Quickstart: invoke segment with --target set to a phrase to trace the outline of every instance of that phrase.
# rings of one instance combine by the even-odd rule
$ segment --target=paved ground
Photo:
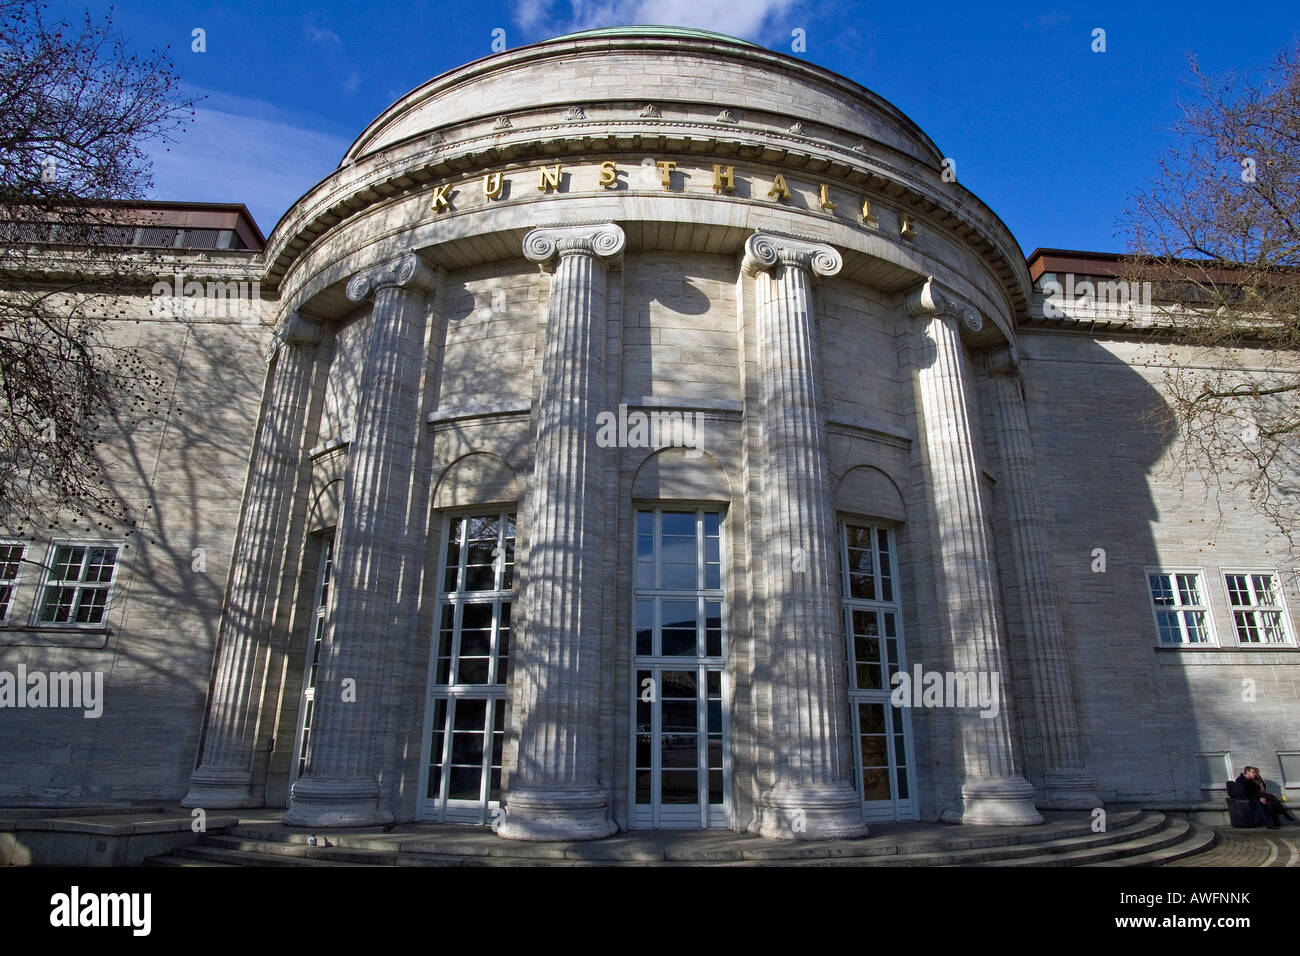
[[[1164,864],[1173,867],[1243,867],[1300,866],[1300,826],[1284,824],[1281,830],[1256,829],[1252,830],[1218,829],[1218,840],[1215,846],[1205,852]]]

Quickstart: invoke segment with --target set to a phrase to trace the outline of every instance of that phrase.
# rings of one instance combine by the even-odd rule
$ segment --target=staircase
[[[708,866],[1154,866],[1201,852],[1216,844],[1213,828],[1155,811],[1129,810],[1110,813],[1106,833],[1092,833],[1090,816],[1079,813],[1049,813],[1043,826],[1000,828],[922,824],[875,824],[867,839],[847,841],[775,841],[729,831],[634,831],[591,842],[538,843],[500,840],[488,828],[407,823],[389,835],[372,829],[317,832],[318,846],[308,845],[309,833],[285,828],[273,818],[247,821],[145,861],[152,866],[514,866],[642,864]]]

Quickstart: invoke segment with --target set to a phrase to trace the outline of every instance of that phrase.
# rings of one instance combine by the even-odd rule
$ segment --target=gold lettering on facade
[[[825,211],[832,212],[835,210],[837,204],[830,199],[828,193],[828,186],[825,184],[820,184],[819,199],[820,208]]]
[[[787,185],[783,174],[777,173],[774,177],[772,185],[766,194],[770,198],[776,198],[783,201],[790,198],[791,192]]]
[[[671,176],[672,172],[676,167],[676,161],[656,161],[656,165],[661,173],[661,185],[666,189],[671,188]]]
[[[864,199],[862,204],[861,213],[862,222],[873,227],[878,226],[879,222],[877,217],[872,213],[869,199]]]
[[[916,236],[916,230],[910,217],[906,214],[900,214],[900,235],[906,238],[911,239]]]
[[[617,168],[615,163],[611,161],[604,161],[600,167],[600,173],[599,186],[606,189],[617,189]]]
[[[560,186],[561,170],[561,164],[556,164],[552,167],[543,166],[539,168],[539,176],[538,191],[545,192],[549,189],[554,189],[558,190]]]
[[[498,172],[486,174],[483,178],[483,189],[485,197],[489,199],[494,199],[499,197],[502,193],[504,183],[502,173]]]
[[[452,184],[449,183],[434,187],[432,198],[433,211],[438,211],[451,208],[448,194]]]
[[[734,174],[735,169],[734,166],[726,166],[724,172],[724,167],[719,164],[713,164],[713,171],[714,175],[713,188],[714,192],[733,192],[735,187]]]

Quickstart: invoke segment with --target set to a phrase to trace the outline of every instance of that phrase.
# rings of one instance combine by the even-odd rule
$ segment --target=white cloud
[[[196,105],[196,119],[174,144],[152,143],[148,150],[153,163],[153,198],[175,201],[246,203],[264,233],[269,233],[282,214],[308,189],[335,169],[351,141],[319,130],[322,124],[309,122],[313,118],[290,114],[263,101],[216,93]]]
[[[515,0],[515,22],[524,30],[546,36],[554,36],[578,30],[620,25],[655,24],[698,28],[755,40],[768,21],[783,14],[794,5],[795,0],[560,0]]]
[[[343,45],[340,36],[332,30],[318,28],[310,25],[304,30],[309,41],[315,43],[331,43],[340,47]]]

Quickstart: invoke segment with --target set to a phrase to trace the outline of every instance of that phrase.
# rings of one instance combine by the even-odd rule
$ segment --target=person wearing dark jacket
[[[1246,798],[1250,800],[1259,824],[1274,829],[1280,828],[1279,817],[1284,816],[1292,822],[1296,822],[1295,818],[1282,804],[1279,799],[1265,790],[1265,782],[1258,768],[1247,765],[1235,781],[1242,785]]]

